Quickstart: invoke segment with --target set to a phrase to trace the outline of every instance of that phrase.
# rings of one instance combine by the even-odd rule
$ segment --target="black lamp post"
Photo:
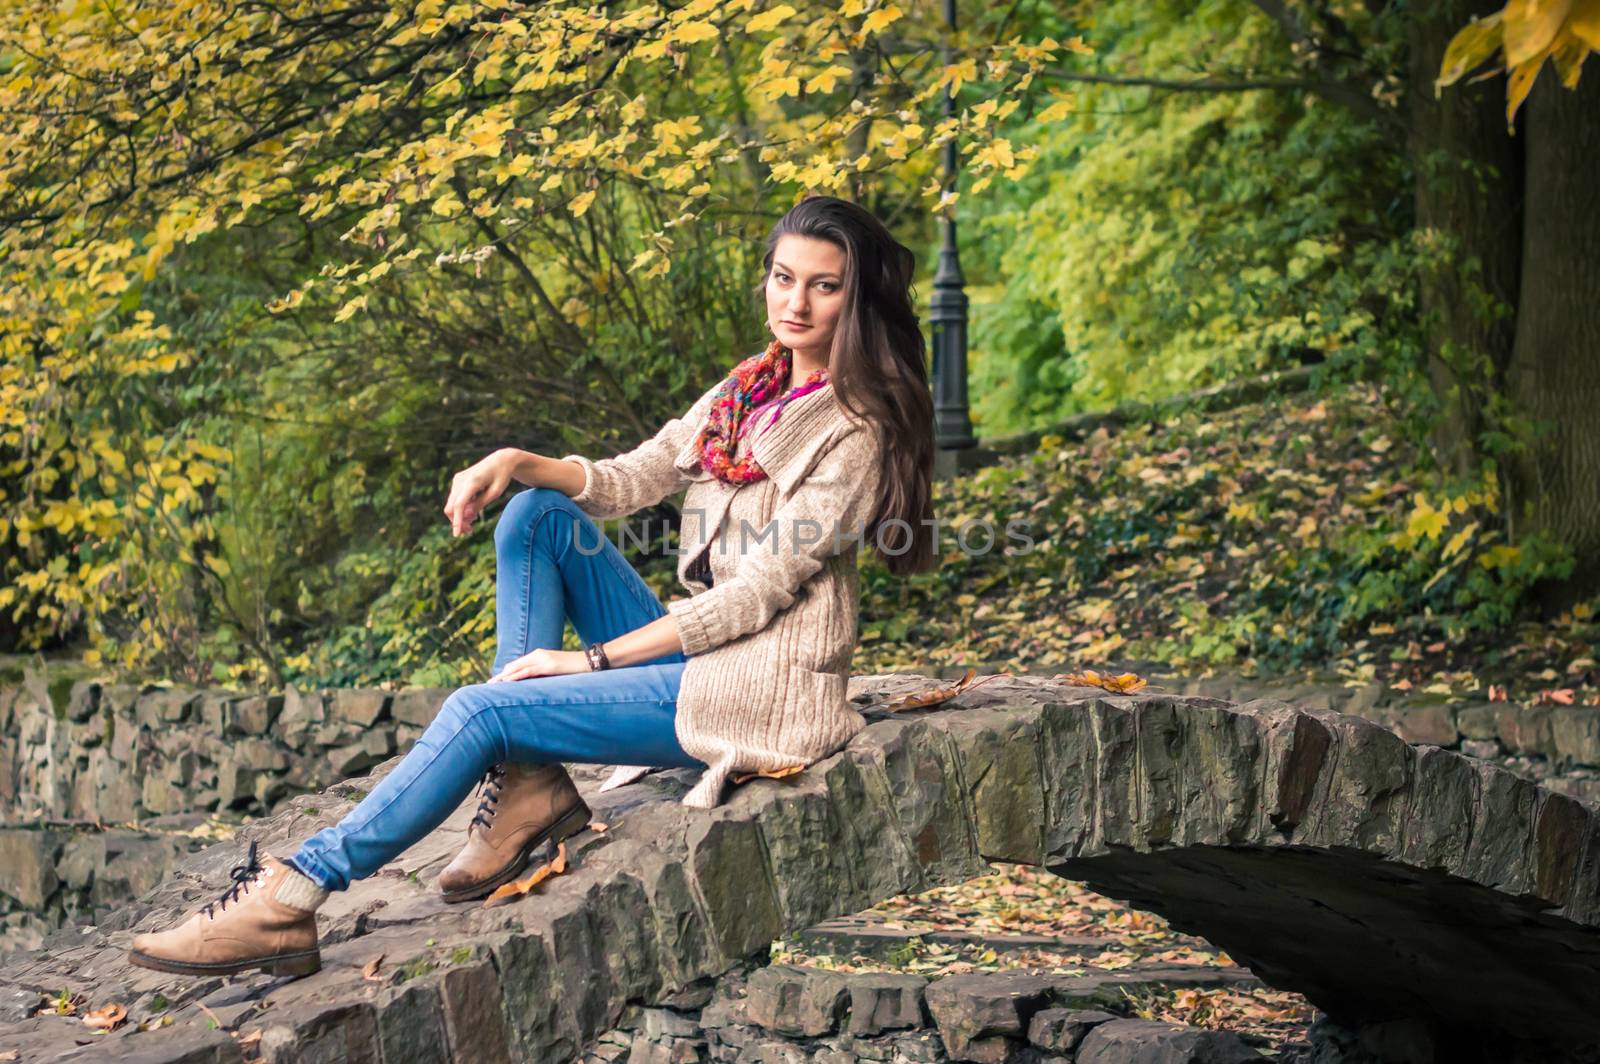
[[[944,476],[958,469],[958,452],[976,445],[969,416],[967,393],[967,299],[957,251],[956,226],[951,209],[941,220],[942,240],[931,303],[936,458],[935,475]],[[944,190],[955,191],[958,158],[956,138],[952,137],[943,147]],[[949,33],[944,50],[945,65],[953,61],[952,41],[955,27],[955,0],[943,0],[944,17]],[[947,84],[944,93],[944,115],[953,118],[956,110],[953,89]]]

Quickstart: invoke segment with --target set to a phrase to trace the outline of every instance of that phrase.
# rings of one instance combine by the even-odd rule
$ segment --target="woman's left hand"
[[[487,682],[507,682],[539,676],[579,673],[590,671],[586,654],[581,651],[569,651],[539,648],[510,662]]]

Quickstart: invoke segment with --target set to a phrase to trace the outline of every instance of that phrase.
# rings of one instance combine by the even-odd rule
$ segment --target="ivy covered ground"
[[[864,563],[862,637],[855,670],[967,664],[996,669],[1115,668],[1140,661],[1198,673],[1219,665],[1246,676],[1336,675],[1355,683],[1378,679],[1399,690],[1532,703],[1600,704],[1596,602],[1580,603],[1544,619],[1529,604],[1528,587],[1562,561],[1536,544],[1507,544],[1495,527],[1493,489],[1427,490],[1430,479],[1371,384],[1359,384],[1326,394],[1282,397],[1221,412],[1177,414],[1157,423],[1098,430],[1079,442],[1047,438],[1037,452],[935,486],[944,562],[936,572],[896,579],[875,556]],[[954,530],[967,527],[966,550]]]

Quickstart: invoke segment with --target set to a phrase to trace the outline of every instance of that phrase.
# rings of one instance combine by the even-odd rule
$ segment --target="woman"
[[[590,814],[562,762],[704,768],[683,802],[702,808],[717,805],[729,774],[810,764],[840,749],[865,724],[844,693],[857,634],[858,548],[870,541],[897,575],[934,565],[929,490],[933,422],[922,337],[910,294],[915,258],[871,213],[845,200],[819,196],[800,201],[767,237],[762,285],[772,341],[637,449],[603,461],[501,450],[456,475],[444,512],[460,536],[513,479],[532,488],[509,501],[496,529],[498,650],[491,680],[455,691],[409,753],[346,817],[310,838],[286,861],[250,852],[223,896],[171,930],[136,936],[129,952],[133,963],[163,971],[216,975],[260,967],[274,974],[307,974],[320,968],[314,912],[330,893],[371,874],[439,825],[482,778],[485,790],[463,849],[438,877],[446,901],[479,899],[518,874],[536,849],[584,828]],[[593,522],[653,505],[687,485],[678,576],[691,596],[662,604]],[[567,618],[587,646],[583,652],[558,649]]]

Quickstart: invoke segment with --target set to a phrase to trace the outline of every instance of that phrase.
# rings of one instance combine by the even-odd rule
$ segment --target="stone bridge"
[[[843,751],[793,778],[747,782],[710,813],[677,805],[694,774],[670,771],[589,799],[609,831],[581,833],[568,847],[572,868],[515,905],[447,907],[432,892],[431,875],[459,844],[471,801],[442,830],[323,909],[324,971],[302,980],[189,981],[126,966],[121,953],[132,930],[160,925],[221,891],[248,838],[279,854],[350,807],[371,785],[371,776],[292,800],[285,810],[188,859],[180,875],[94,929],[68,929],[0,974],[0,1060],[13,1048],[25,1059],[237,1060],[243,1050],[269,1061],[559,1061],[578,1057],[632,1005],[683,1002],[721,973],[766,954],[773,939],[895,896],[977,877],[991,860],[1038,865],[1165,916],[1178,929],[1206,937],[1271,985],[1302,992],[1333,1018],[1353,1028],[1410,1020],[1477,1047],[1543,1039],[1569,1048],[1600,1039],[1600,814],[1486,762],[1406,741],[1363,719],[1263,700],[1240,705],[1198,696],[1117,695],[1033,677],[999,677],[927,711],[867,711],[871,724]],[[84,1007],[127,1003],[132,1023],[92,1041],[76,1018],[32,1014],[42,994],[82,993]],[[937,685],[933,679],[903,675],[853,679],[851,696],[864,707]],[[241,1044],[212,1025],[247,1013],[260,1037]],[[374,959],[395,978],[368,979]]]

